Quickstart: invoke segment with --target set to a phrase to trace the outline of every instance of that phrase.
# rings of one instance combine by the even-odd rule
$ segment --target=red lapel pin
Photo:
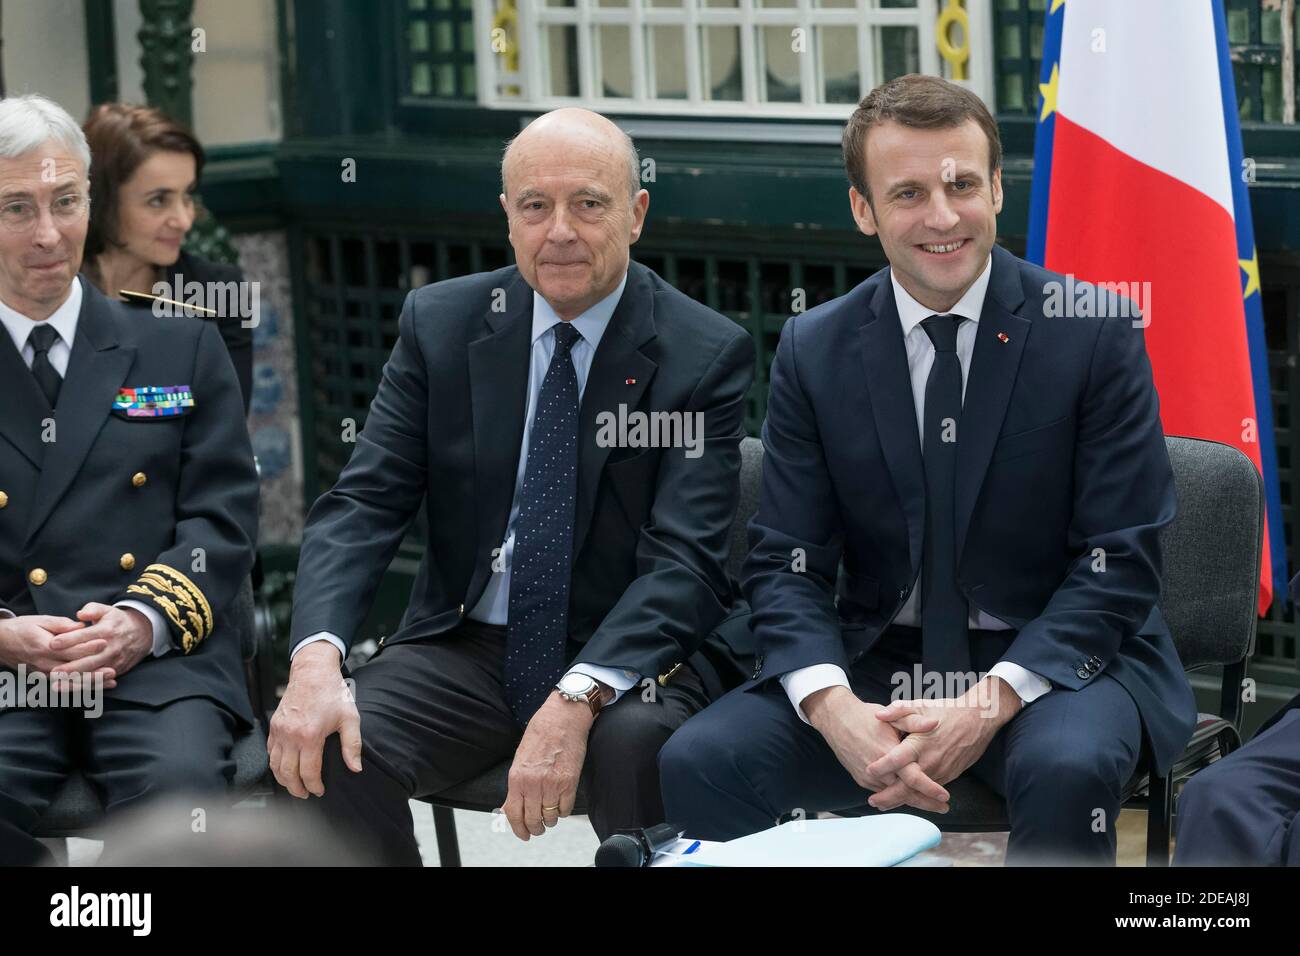
[[[625,380],[625,384],[629,386],[636,384],[636,379],[630,377]]]
[[[1009,336],[1003,332],[997,333],[997,337],[1001,342],[1005,344],[1010,341]]]

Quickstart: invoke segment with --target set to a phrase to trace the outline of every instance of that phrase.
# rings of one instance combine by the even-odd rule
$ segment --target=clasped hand
[[[874,792],[867,802],[877,810],[890,810],[905,805],[932,812],[947,813],[949,794],[945,786],[977,761],[997,732],[1019,711],[1022,702],[1001,678],[987,676],[959,698],[932,700],[897,700],[886,706],[862,702],[846,687],[827,688],[807,697],[803,707],[813,725],[821,732],[843,766],[863,788]]]

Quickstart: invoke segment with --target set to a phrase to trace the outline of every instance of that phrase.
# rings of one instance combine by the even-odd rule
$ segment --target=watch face
[[[566,693],[577,696],[586,693],[590,688],[594,682],[590,677],[579,674],[566,674],[559,683],[559,688]]]

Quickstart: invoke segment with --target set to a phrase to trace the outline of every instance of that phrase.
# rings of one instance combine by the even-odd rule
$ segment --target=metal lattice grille
[[[332,484],[354,447],[341,437],[350,418],[359,432],[397,333],[398,315],[407,290],[433,281],[498,268],[514,261],[497,221],[445,224],[443,233],[364,233],[345,223],[305,226],[298,240],[302,267],[301,296],[305,326],[300,334],[307,493],[309,501]],[[766,411],[768,372],[783,323],[800,304],[804,310],[844,293],[884,264],[878,250],[861,240],[810,242],[790,234],[744,242],[742,252],[734,236],[660,226],[655,240],[643,240],[633,247],[634,256],[684,293],[731,318],[749,332],[757,346],[755,380],[745,408],[746,432],[757,435]],[[1300,371],[1292,344],[1300,340],[1300,269],[1282,260],[1264,262],[1263,304],[1268,337],[1287,551],[1291,568],[1296,568],[1296,509],[1293,422],[1300,422]],[[1252,673],[1261,682],[1300,685],[1296,617],[1280,598],[1260,625]],[[413,574],[423,535],[418,529],[403,547],[394,568]]]
[[[1297,427],[1300,423],[1300,375],[1294,343],[1300,341],[1300,269],[1293,263],[1266,260],[1263,265],[1262,302],[1268,346],[1269,367],[1285,539],[1288,567],[1294,572],[1297,568],[1296,543],[1297,497],[1296,481],[1299,476],[1296,445]],[[1289,608],[1284,595],[1276,595],[1269,613],[1259,624],[1256,652],[1251,661],[1251,674],[1259,681],[1300,685],[1300,659],[1297,655],[1297,618],[1294,608]]]
[[[318,494],[334,481],[352,449],[341,437],[350,419],[360,430],[384,364],[396,340],[398,314],[407,290],[430,282],[500,267],[514,261],[497,223],[479,226],[467,223],[444,236],[412,235],[365,235],[345,227],[308,230],[303,239],[303,302],[306,319],[304,395],[311,395],[308,495]],[[805,310],[844,293],[884,264],[869,258],[861,241],[826,247],[814,255],[796,253],[790,236],[767,244],[748,244],[745,254],[737,253],[733,239],[665,238],[663,229],[658,242],[641,241],[633,249],[634,257],[681,291],[736,321],[754,337],[758,354],[754,386],[747,400],[745,423],[748,433],[757,435],[765,413],[769,367],[784,321],[796,310]]]

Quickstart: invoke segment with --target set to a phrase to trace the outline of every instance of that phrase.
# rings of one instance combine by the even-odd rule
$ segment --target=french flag
[[[1084,280],[1117,284],[1141,308],[1165,433],[1213,440],[1239,447],[1261,471],[1265,483],[1267,523],[1259,593],[1259,613],[1266,613],[1276,589],[1285,595],[1286,560],[1258,269],[1248,194],[1251,169],[1244,162],[1222,0],[1053,0],[1046,15],[1027,258],[1050,269]]]

